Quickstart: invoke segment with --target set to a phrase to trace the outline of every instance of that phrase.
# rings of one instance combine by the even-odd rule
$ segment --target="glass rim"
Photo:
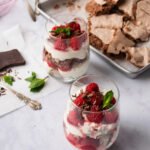
[[[77,35],[76,37],[80,38],[81,37],[85,34],[88,34],[88,31],[86,21],[81,17],[76,17],[71,20],[67,22],[69,22],[74,21],[78,19],[83,21],[86,26],[86,31],[81,34],[82,35]],[[54,26],[57,25],[58,25],[58,26],[62,24],[62,25],[65,24],[63,25],[67,24],[65,22],[60,24],[55,21],[56,20],[52,21],[49,19],[48,19],[45,24],[46,32],[49,33],[50,31],[49,32],[47,27],[48,23],[50,23],[54,25]],[[57,39],[59,38],[54,36],[53,36],[49,36]],[[66,39],[62,39],[64,40],[68,40],[71,38],[64,38]]]
[[[90,113],[97,114],[111,111],[113,109],[117,106],[119,102],[120,94],[119,89],[115,82],[111,79],[104,76],[105,75],[100,75],[102,76],[106,79],[108,79],[112,84],[113,82],[113,84],[115,87],[117,91],[117,98],[115,99],[117,99],[115,104],[110,108],[105,110],[102,110],[97,112],[93,112],[85,110],[83,110],[73,102],[71,92],[71,90],[74,84],[75,83],[79,80],[86,77],[93,77],[91,76],[96,77],[100,77],[97,75],[92,74],[88,74],[83,76],[82,76],[76,79],[71,85],[69,89],[69,94],[70,100],[69,101],[78,109],[82,110],[82,112],[86,113]]]
[[[66,38],[56,37],[51,35],[48,37],[52,37],[53,39],[57,39],[61,38],[63,40],[67,40],[65,41],[70,40],[70,38]],[[74,37],[80,38],[88,33],[84,32],[81,34]],[[72,37],[71,36],[71,38],[72,38]]]

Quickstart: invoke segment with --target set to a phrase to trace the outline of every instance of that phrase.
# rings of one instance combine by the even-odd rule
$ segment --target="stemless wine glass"
[[[117,87],[114,82],[113,82],[102,75],[97,76],[95,75],[87,75],[78,79],[71,85],[70,92],[70,99],[68,102],[66,111],[64,115],[64,123],[63,121],[65,135],[68,141],[78,149],[81,150],[105,150],[107,149],[115,142],[118,135],[119,129],[119,107],[118,103],[119,99],[119,92]],[[103,111],[95,112],[85,111],[80,108],[73,102],[75,98],[74,99],[74,95],[78,95],[80,90],[83,89],[91,82],[93,82],[97,83],[100,89],[100,91],[104,92],[104,93],[110,90],[112,90],[114,94],[114,98],[116,99],[116,103],[109,109]],[[91,122],[86,119],[89,114],[91,118],[92,117],[98,118],[99,116],[103,117],[101,121],[96,123],[95,122]]]
[[[73,20],[69,22],[74,22],[79,24],[81,29],[81,33],[74,35],[73,37],[71,36],[67,38],[57,37],[52,35],[50,31],[52,30],[52,26],[50,22],[47,23],[46,27],[48,35],[45,41],[43,53],[44,55],[44,59],[43,59],[46,66],[49,70],[50,75],[56,78],[65,82],[71,82],[78,78],[79,77],[85,74],[88,68],[89,62],[89,42],[87,26],[86,22],[81,18],[76,18]]]

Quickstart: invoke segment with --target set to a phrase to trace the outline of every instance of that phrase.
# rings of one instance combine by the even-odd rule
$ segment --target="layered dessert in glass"
[[[87,26],[83,19],[79,18],[75,18],[74,20],[64,25],[58,25],[51,28],[52,29],[48,28],[48,36],[44,44],[43,57],[44,63],[45,65],[49,70],[50,75],[66,82],[70,82],[81,76],[85,74],[87,70],[89,61],[89,42],[87,30]]]
[[[64,122],[63,122],[65,134],[66,137],[69,142],[78,149],[83,150],[105,150],[111,146],[115,141],[118,135],[119,129],[119,112],[118,103],[119,93],[117,88],[115,84],[111,81],[101,76],[89,75],[80,78],[72,84],[70,91],[71,98],[68,102],[67,108],[64,117]]]

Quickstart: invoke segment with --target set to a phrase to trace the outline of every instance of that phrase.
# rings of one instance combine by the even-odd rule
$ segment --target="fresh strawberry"
[[[79,107],[80,107],[86,103],[85,99],[83,98],[83,94],[80,94],[74,101],[75,104]]]
[[[78,126],[79,124],[83,124],[83,119],[81,113],[82,112],[78,112],[80,111],[75,109],[71,111],[70,111],[68,116],[67,119],[69,123],[75,126]]]
[[[75,22],[71,22],[67,25],[72,29],[70,30],[75,31],[79,30],[80,32],[81,29],[79,24]]]
[[[75,50],[75,51],[80,49],[81,45],[79,38],[75,37],[72,37],[70,40],[70,45],[73,50]]]
[[[90,83],[88,86],[87,84],[86,91],[90,93],[94,91],[97,92],[99,91],[99,88],[97,84],[95,83]]]
[[[87,114],[87,118],[89,122],[100,123],[102,122],[103,118],[103,113],[101,112],[99,112],[98,106],[94,106],[96,105],[92,106],[91,111],[91,113]]]
[[[57,65],[53,62],[51,60],[47,60],[47,62],[48,66],[54,69],[57,69]]]
[[[107,112],[106,110],[104,117],[105,115],[105,121],[108,123],[115,123],[118,119],[118,115],[117,111],[109,111]]]
[[[67,138],[70,143],[75,146],[77,146],[79,144],[80,140],[80,138],[75,136],[74,135],[70,133],[70,134],[67,135]]]
[[[65,51],[67,47],[67,45],[63,39],[59,38],[55,41],[54,46],[54,48],[61,51]]]

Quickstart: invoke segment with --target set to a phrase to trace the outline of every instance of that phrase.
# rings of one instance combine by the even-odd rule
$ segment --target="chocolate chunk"
[[[15,49],[8,51],[4,52],[0,52],[0,71],[5,68],[14,66],[23,65],[25,64],[25,60],[24,59],[20,53],[17,49]]]

